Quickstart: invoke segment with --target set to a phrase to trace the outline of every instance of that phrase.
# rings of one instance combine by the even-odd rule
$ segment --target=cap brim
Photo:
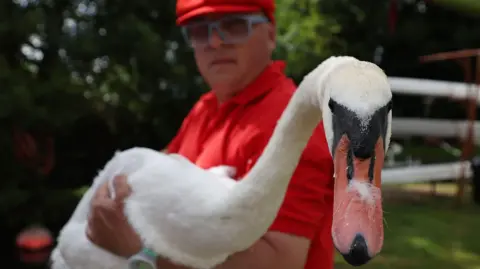
[[[208,14],[217,13],[233,13],[254,12],[261,11],[261,8],[257,6],[251,6],[229,5],[215,5],[213,6],[203,6],[199,8],[194,9],[186,13],[179,17],[178,17],[176,21],[177,25],[182,25],[187,21],[195,17]]]

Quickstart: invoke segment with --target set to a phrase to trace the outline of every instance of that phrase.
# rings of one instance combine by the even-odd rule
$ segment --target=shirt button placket
[[[212,112],[213,116],[207,126],[207,130],[205,132],[204,137],[204,141],[202,149],[202,152],[207,145],[208,147],[208,142],[212,137],[212,136],[220,127],[225,121],[229,114],[233,108],[233,104],[229,103],[225,103],[225,104],[221,106],[218,110],[213,113]]]

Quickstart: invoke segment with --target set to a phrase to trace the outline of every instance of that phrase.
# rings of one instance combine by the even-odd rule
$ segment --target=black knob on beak
[[[360,234],[357,234],[352,243],[349,253],[345,254],[341,253],[344,258],[350,265],[355,266],[360,266],[366,264],[371,258],[369,254],[368,253],[368,247],[364,237]]]

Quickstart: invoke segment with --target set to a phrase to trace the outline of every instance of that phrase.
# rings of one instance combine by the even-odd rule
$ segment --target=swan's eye
[[[330,109],[332,114],[334,113],[335,107],[335,102],[331,99],[330,98],[328,105]]]

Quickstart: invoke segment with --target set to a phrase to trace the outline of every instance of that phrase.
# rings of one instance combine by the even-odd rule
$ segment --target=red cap
[[[177,21],[177,25],[181,25],[186,21],[196,16],[214,13],[227,13],[246,12],[244,13],[263,11],[270,21],[274,23],[275,1],[273,0],[177,0],[176,9]]]

